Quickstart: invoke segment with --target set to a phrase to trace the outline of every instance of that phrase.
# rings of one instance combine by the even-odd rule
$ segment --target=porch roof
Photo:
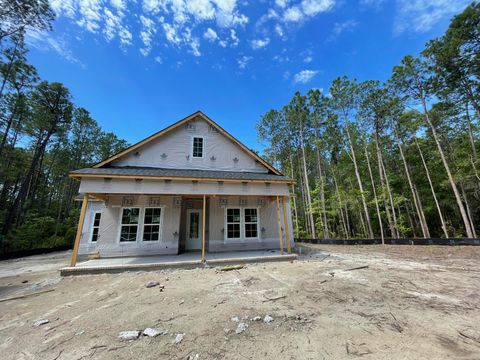
[[[163,179],[206,180],[223,180],[230,181],[234,180],[243,181],[251,181],[280,182],[291,183],[296,182],[287,176],[264,173],[224,171],[214,170],[173,169],[163,168],[139,167],[103,167],[101,168],[87,168],[71,171],[70,176],[74,178],[89,177],[121,177]]]

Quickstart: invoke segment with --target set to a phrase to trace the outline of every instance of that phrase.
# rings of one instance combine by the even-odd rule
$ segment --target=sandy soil
[[[480,359],[480,247],[340,246],[311,246],[302,249],[303,255],[300,260],[290,263],[251,264],[240,270],[225,272],[210,268],[204,269],[95,275],[60,278],[57,270],[67,263],[69,253],[61,253],[0,262],[0,298],[50,289],[55,290],[26,298],[0,302],[0,358],[6,359],[195,359],[236,359],[440,359]],[[118,339],[119,332],[127,330],[142,330],[148,327],[162,328],[167,334],[152,338],[144,336],[130,342]],[[159,281],[164,287],[145,288],[147,281]],[[254,317],[273,316],[273,322],[253,321]],[[249,327],[238,335],[236,329],[242,321]],[[39,326],[32,325],[38,319],[48,319],[49,323]],[[175,336],[180,333],[185,334],[182,342],[174,344]]]

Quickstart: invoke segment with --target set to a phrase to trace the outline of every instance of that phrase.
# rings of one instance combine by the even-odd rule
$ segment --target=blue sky
[[[103,128],[133,143],[197,110],[203,111],[251,148],[261,151],[256,135],[255,124],[265,111],[285,105],[296,90],[304,92],[313,87],[328,91],[329,83],[338,76],[345,75],[361,80],[370,79],[387,80],[394,65],[406,54],[417,54],[428,40],[440,35],[445,31],[452,16],[462,10],[470,2],[463,0],[267,0],[259,1],[223,0],[49,0],[57,16],[52,33],[29,33],[27,41],[31,48],[30,60],[37,68],[43,79],[62,82],[71,90],[75,103],[87,109]]]

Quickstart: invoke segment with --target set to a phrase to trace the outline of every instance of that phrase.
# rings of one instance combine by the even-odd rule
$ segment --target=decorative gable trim
[[[282,176],[283,174],[262,158],[239,141],[207,116],[200,111],[198,111],[180,120],[168,127],[154,134],[118,153],[94,165],[93,168],[100,168],[132,152],[146,144],[165,135],[175,129],[198,117],[205,121],[213,128],[214,128],[240,147],[251,156],[274,174]]]

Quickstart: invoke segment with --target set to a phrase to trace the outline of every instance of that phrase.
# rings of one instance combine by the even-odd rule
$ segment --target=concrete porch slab
[[[167,269],[188,269],[205,266],[222,266],[232,264],[239,264],[254,263],[276,261],[291,261],[297,258],[297,254],[287,254],[281,255],[279,251],[270,250],[268,251],[253,251],[233,252],[211,253],[206,253],[206,264],[202,263],[200,252],[192,252],[176,255],[141,256],[137,257],[107,258],[95,259],[77,263],[76,267],[66,267],[59,270],[62,276],[91,274],[108,273],[117,273],[127,271],[151,271]]]

